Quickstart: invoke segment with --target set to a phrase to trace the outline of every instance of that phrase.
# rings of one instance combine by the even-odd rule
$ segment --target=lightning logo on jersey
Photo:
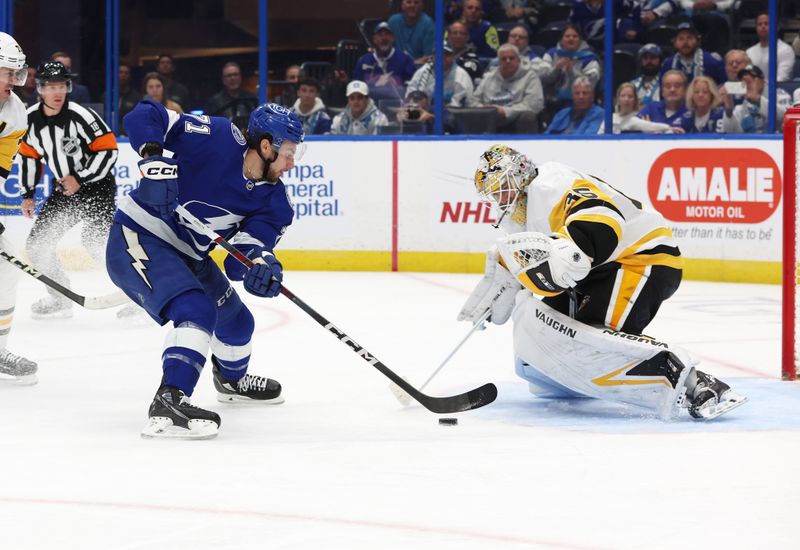
[[[122,226],[123,233],[127,246],[128,244],[127,252],[133,260],[131,264],[148,287],[152,290],[152,285],[145,274],[147,268],[143,262],[150,260],[146,252],[139,242],[138,234],[129,228]]]

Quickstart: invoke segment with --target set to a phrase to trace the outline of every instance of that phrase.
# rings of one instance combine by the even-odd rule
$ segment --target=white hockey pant
[[[16,300],[16,288],[20,272],[18,268],[14,266],[9,262],[0,258],[0,351],[5,349],[12,323]],[[4,235],[0,234],[0,249],[13,256],[17,256],[14,246],[11,243]]]
[[[514,311],[514,343],[518,375],[529,382],[532,393],[544,397],[567,396],[583,396],[637,405],[655,412],[664,419],[673,417],[684,403],[685,381],[695,363],[686,351],[648,338],[590,326],[576,321],[547,306],[525,290],[517,294],[517,305]]]

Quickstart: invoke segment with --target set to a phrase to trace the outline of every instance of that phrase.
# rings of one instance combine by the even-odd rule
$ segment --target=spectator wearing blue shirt
[[[674,127],[673,133],[681,133],[681,118],[687,110],[685,105],[687,82],[687,77],[681,70],[669,70],[661,78],[661,91],[662,101],[652,101],[641,110],[638,115],[641,119],[668,124]]]
[[[389,18],[388,22],[396,39],[396,47],[405,52],[413,58],[416,65],[420,65],[427,61],[427,57],[433,54],[435,42],[435,24],[432,18],[423,12],[424,4],[422,0],[403,0],[400,7],[401,13],[394,14]]]
[[[594,84],[586,77],[580,76],[572,83],[572,106],[564,108],[557,113],[546,130],[546,134],[561,134],[584,135],[597,134],[600,127],[604,120],[604,110],[595,104]]]
[[[569,23],[564,28],[561,38],[556,47],[547,51],[543,58],[550,65],[550,71],[542,78],[549,104],[561,107],[569,103],[572,92],[572,85],[576,79],[582,76],[587,77],[594,87],[601,77],[601,66],[598,58],[588,44],[584,41],[579,29],[574,23]]]
[[[483,12],[481,0],[464,0],[462,16],[462,21],[467,27],[470,37],[470,41],[474,47],[476,53],[479,57],[486,58],[492,58],[496,56],[497,49],[499,48],[499,37],[496,28],[488,21],[483,19]]]
[[[700,41],[700,36],[697,30],[689,20],[677,25],[677,34],[673,39],[673,43],[676,53],[665,60],[661,69],[662,77],[668,70],[680,70],[685,74],[689,83],[696,76],[705,75],[710,77],[719,85],[725,82],[726,76],[724,62],[721,56],[714,52],[706,52],[699,47]]]
[[[706,76],[696,76],[688,86],[686,100],[687,111],[681,118],[681,126],[685,133],[723,133],[723,110],[720,106],[722,102],[719,90],[713,80]]]
[[[382,22],[375,27],[372,39],[375,51],[365,54],[356,63],[352,77],[355,80],[366,82],[370,89],[370,95],[376,102],[385,99],[403,99],[405,92],[405,83],[413,77],[415,70],[414,60],[406,53],[394,47],[395,37],[391,28],[388,23]]]

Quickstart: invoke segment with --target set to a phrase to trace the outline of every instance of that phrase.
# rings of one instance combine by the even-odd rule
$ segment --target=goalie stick
[[[89,297],[78,294],[37,271],[36,269],[20,260],[16,257],[4,251],[0,250],[0,257],[7,261],[13,265],[56,291],[60,294],[87,309],[93,310],[106,309],[120,306],[130,301],[128,297],[121,291],[117,291],[103,296]]]
[[[280,292],[363,359],[374,367],[427,409],[438,414],[447,414],[475,409],[493,402],[497,396],[497,389],[494,384],[489,383],[465,393],[447,397],[436,397],[423,394],[386,366],[373,355],[284,286],[282,284]],[[193,227],[224,249],[241,263],[249,268],[254,265],[250,259],[211,228],[197,218],[181,205],[177,205],[176,212]]]
[[[420,386],[419,391],[422,391],[444,367],[472,335],[477,331],[486,329],[484,323],[491,317],[491,305],[474,324],[469,331],[457,345],[432,373],[424,383]],[[392,382],[390,389],[401,404],[407,407],[411,402],[411,396],[397,385]]]

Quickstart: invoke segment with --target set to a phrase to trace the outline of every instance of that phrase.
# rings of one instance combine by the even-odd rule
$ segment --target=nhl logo
[[[255,182],[248,180],[246,184],[246,187],[248,191],[252,191],[253,190],[255,186]]]
[[[77,138],[73,137],[66,136],[61,139],[61,149],[66,155],[71,156],[76,156],[80,151],[79,142]]]

